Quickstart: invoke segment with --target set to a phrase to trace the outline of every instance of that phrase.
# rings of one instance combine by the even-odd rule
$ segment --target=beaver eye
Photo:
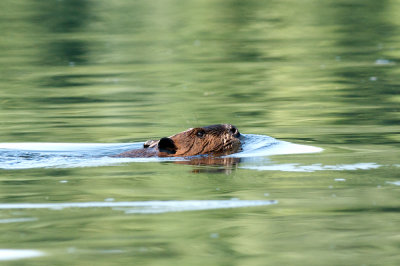
[[[200,137],[200,138],[204,136],[205,134],[205,132],[203,131],[198,131],[196,134],[196,136]]]

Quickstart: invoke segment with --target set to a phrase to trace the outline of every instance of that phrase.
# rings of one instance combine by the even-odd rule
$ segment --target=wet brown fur
[[[116,155],[116,157],[183,157],[207,154],[211,154],[217,156],[231,154],[240,150],[240,133],[235,126],[228,124],[219,124],[197,128],[191,128],[185,131],[169,137],[170,138],[162,138],[158,141],[150,140],[144,143],[144,147],[142,149],[132,150]]]

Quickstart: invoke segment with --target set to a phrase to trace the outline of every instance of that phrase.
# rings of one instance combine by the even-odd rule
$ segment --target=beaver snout
[[[238,138],[241,136],[240,133],[236,127],[230,124],[226,124],[225,126],[229,134],[231,134],[233,137]]]
[[[150,157],[154,156],[165,157],[180,157],[200,155],[204,154],[221,155],[226,155],[234,153],[241,149],[241,135],[236,127],[230,124],[217,124],[203,127],[192,128],[177,134],[157,140],[151,140],[144,143],[143,149],[130,151],[117,155],[119,157]]]

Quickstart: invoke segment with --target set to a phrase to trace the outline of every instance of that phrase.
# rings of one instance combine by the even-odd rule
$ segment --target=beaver
[[[169,137],[164,137],[159,140],[150,140],[145,142],[142,149],[131,150],[114,156],[116,157],[185,157],[205,154],[217,156],[232,154],[239,151],[241,146],[240,137],[241,136],[237,128],[230,124],[219,124],[202,127],[192,128]]]

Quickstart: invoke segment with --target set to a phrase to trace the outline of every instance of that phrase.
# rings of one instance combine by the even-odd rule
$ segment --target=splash
[[[324,149],[317,147],[313,146],[296,144],[285,141],[278,140],[274,138],[268,136],[251,134],[246,134],[244,140],[242,147],[243,151],[242,152],[230,155],[230,157],[242,158],[249,157],[256,157],[278,155],[298,154],[309,153],[315,153],[322,152]]]

